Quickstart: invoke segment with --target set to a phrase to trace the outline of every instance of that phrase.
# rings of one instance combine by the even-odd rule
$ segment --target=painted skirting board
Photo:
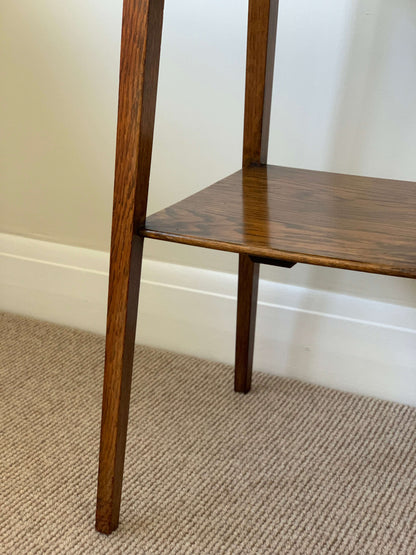
[[[416,309],[347,295],[298,287],[262,280],[260,284],[254,368],[275,374],[293,377],[345,390],[416,405]],[[108,253],[4,234],[0,234],[0,309],[103,334],[105,327],[108,274]],[[233,363],[234,350],[237,279],[234,275],[144,259],[139,312],[138,342],[209,359]]]

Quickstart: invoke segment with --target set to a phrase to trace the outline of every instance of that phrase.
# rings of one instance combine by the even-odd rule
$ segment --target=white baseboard
[[[416,309],[323,291],[314,290],[261,280],[259,294],[254,367],[275,374],[289,376],[340,389],[416,405]],[[12,235],[0,234],[0,309],[104,334],[105,327],[108,274],[108,253],[30,239]],[[232,363],[234,355],[236,298],[237,279],[234,275],[148,260],[144,260],[139,312],[138,342],[209,359]]]

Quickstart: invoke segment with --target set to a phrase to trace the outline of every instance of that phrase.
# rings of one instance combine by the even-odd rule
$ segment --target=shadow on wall
[[[416,67],[414,54],[416,50],[416,7],[413,0],[367,0],[357,3],[351,19],[349,45],[339,86],[338,103],[333,117],[332,148],[328,156],[328,166],[334,169],[344,168],[348,172],[395,179],[415,180],[414,163],[414,145],[404,139],[413,133],[416,126],[416,113],[414,109],[414,98],[416,90]],[[380,157],[380,152],[388,152],[388,156]],[[393,140],[396,136],[403,137],[402,141]]]
[[[414,143],[406,140],[416,129],[416,112],[414,108],[414,98],[416,91],[416,7],[413,0],[367,0],[357,3],[351,13],[349,38],[344,66],[338,86],[338,100],[334,113],[331,146],[327,160],[328,171],[416,181],[414,162]],[[330,289],[343,291],[357,295],[365,295],[371,278],[378,299],[416,308],[416,280],[376,275],[367,276],[360,273],[334,269],[325,269],[329,276]],[[313,345],[321,342],[324,330],[308,327],[309,344],[312,352],[301,360],[303,375],[308,376],[313,365]],[[324,289],[322,268],[309,266],[305,274],[304,287],[312,289]],[[304,337],[306,321],[301,312],[296,314],[291,337]],[[287,368],[299,367],[299,348],[292,348],[288,354]],[[333,307],[320,306],[319,311],[333,313]],[[388,152],[388,156],[380,159],[380,152]],[[302,305],[307,308],[307,291]],[[394,139],[398,136],[404,137],[400,142]],[[398,299],[394,291],[401,291]]]

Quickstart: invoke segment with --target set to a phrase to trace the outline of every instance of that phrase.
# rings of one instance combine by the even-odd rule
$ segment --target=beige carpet
[[[287,379],[255,374],[252,394],[245,396],[233,394],[231,367],[145,348],[137,349],[120,529],[108,538],[94,531],[95,496],[103,357],[103,339],[93,335],[4,314],[0,318],[0,494],[0,553],[11,553],[260,554],[264,553],[301,554],[416,554],[416,409],[344,393]]]

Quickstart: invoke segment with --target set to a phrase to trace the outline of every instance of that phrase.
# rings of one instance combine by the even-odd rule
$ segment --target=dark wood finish
[[[251,383],[254,346],[255,328],[259,272],[259,263],[253,261],[250,256],[243,254],[239,254],[238,290],[237,313],[236,344],[235,367],[235,392],[246,393],[250,391]]]
[[[102,533],[109,534],[118,527],[126,439],[134,346],[141,267],[143,239],[136,236],[131,239],[131,248],[125,252],[117,267],[113,257],[113,269],[110,273],[110,279],[107,324],[105,369],[103,395],[100,449],[96,517],[96,529]],[[122,275],[122,271],[128,271],[128,275]]]
[[[287,268],[291,268],[297,263],[295,262],[276,259],[272,259],[264,257],[256,256],[250,256],[251,260],[260,264],[272,265],[273,266]]]
[[[416,183],[272,166],[246,168],[147,219],[145,228],[140,232],[143,236],[256,256],[405,277],[416,278]]]
[[[111,246],[105,365],[100,453],[97,498],[96,529],[108,535],[118,526],[128,415],[142,254],[143,238],[137,236],[137,231],[144,222],[146,209],[152,145],[163,11],[163,0],[125,0],[123,14],[118,122],[112,235]]]
[[[117,527],[119,516],[140,278],[144,238],[148,237],[239,253],[235,391],[249,392],[251,381],[260,262],[289,268],[299,262],[377,273],[416,278],[416,183],[369,178],[272,166],[266,166],[277,24],[278,0],[249,0],[243,158],[243,169],[194,195],[146,219],[146,213],[154,121],[164,0],[124,0],[121,52],[119,105],[112,238],[111,247],[106,346],[96,524],[98,531],[109,534]]]
[[[243,167],[265,163],[267,158],[275,50],[277,25],[278,0],[249,0],[247,38],[245,99],[243,151]],[[235,371],[235,391],[245,393],[250,390],[251,384],[259,269],[259,263],[245,254],[239,254],[239,279],[238,284]],[[251,194],[248,188],[243,194],[243,203],[244,219],[250,219],[251,205],[244,201]],[[267,210],[266,202],[262,202],[262,207]],[[267,212],[262,216],[267,219]]]
[[[243,167],[253,164],[267,163],[267,156],[272,90],[277,24],[278,0],[250,0],[248,16],[247,51],[245,101],[243,154]]]

